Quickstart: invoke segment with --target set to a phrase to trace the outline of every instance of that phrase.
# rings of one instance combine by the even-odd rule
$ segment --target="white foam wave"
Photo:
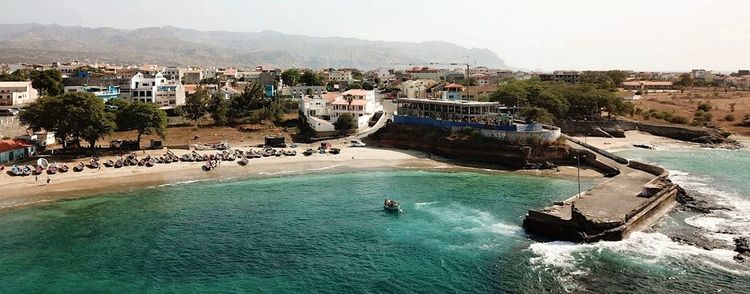
[[[184,181],[180,181],[172,183],[167,183],[156,186],[158,187],[164,187],[171,186],[184,185],[199,182],[204,181],[206,180],[188,180]]]
[[[512,235],[518,235],[523,231],[519,226],[507,224],[498,220],[490,213],[457,205],[442,206],[432,205],[438,202],[428,202],[426,203],[415,203],[415,209],[424,211],[435,216],[442,221],[447,223],[450,228],[454,230],[476,234],[480,234],[503,235],[507,236]]]
[[[593,253],[600,253],[604,251],[620,254],[625,257],[635,259],[640,262],[652,264],[665,264],[675,258],[684,260],[688,258],[694,261],[729,272],[750,275],[750,273],[737,270],[736,263],[732,260],[736,253],[730,250],[722,249],[706,250],[693,246],[678,243],[673,241],[667,236],[661,233],[651,233],[635,232],[623,241],[602,241],[591,244],[578,244],[567,242],[558,242],[536,243],[531,244],[528,249],[537,256],[530,258],[532,265],[544,268],[556,268],[575,271],[570,275],[580,275],[588,273],[588,269],[583,267],[581,261]]]
[[[670,172],[670,177],[673,181],[689,191],[694,191],[712,197],[716,203],[731,209],[714,211],[708,214],[703,214],[687,218],[685,221],[688,225],[705,230],[712,238],[723,240],[728,243],[732,243],[733,235],[737,235],[750,236],[750,201],[737,193],[725,191],[716,188],[712,178],[704,176],[691,174],[683,171],[674,170]]]
[[[434,202],[419,202],[415,203],[415,207],[418,208],[422,207],[424,205],[430,205],[438,203],[437,201],[432,201]]]

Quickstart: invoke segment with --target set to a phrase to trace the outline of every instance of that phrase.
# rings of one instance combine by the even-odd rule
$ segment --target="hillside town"
[[[52,130],[31,127],[27,130],[19,124],[18,116],[26,107],[35,103],[42,97],[75,93],[84,93],[100,99],[111,111],[126,104],[143,103],[154,105],[168,117],[169,125],[183,117],[190,117],[196,122],[209,116],[219,125],[239,125],[247,121],[236,120],[230,123],[217,114],[217,105],[242,95],[254,87],[253,97],[267,101],[283,101],[285,113],[297,113],[297,119],[307,125],[297,129],[307,139],[366,132],[386,122],[414,122],[419,120],[405,117],[409,111],[404,105],[418,110],[416,116],[433,120],[491,124],[502,126],[523,123],[520,129],[538,129],[525,123],[553,123],[554,119],[583,118],[588,114],[598,117],[604,112],[643,118],[655,117],[674,123],[710,126],[711,119],[704,119],[697,114],[692,122],[685,117],[655,109],[644,109],[633,104],[645,98],[707,89],[715,96],[750,91],[750,70],[722,73],[697,68],[691,72],[579,71],[562,70],[551,72],[516,71],[467,65],[427,66],[408,66],[362,70],[353,68],[299,69],[268,68],[260,66],[253,68],[184,67],[149,64],[134,65],[92,64],[73,61],[48,64],[0,64],[0,119],[7,127],[0,133],[6,145],[27,148],[34,145],[41,149],[65,142],[71,138],[55,138]],[[585,110],[582,101],[565,101],[572,87],[612,101]],[[3,149],[0,161],[11,161],[31,153]],[[730,113],[719,120],[747,123],[747,115]],[[535,87],[540,85],[552,96],[531,97]],[[97,135],[127,130],[119,126]],[[476,110],[462,109],[463,105],[481,105]],[[199,113],[185,113],[196,108],[197,102]],[[518,94],[520,87],[530,92]],[[251,123],[264,123],[262,118]],[[546,140],[553,141],[558,137],[552,136]],[[197,94],[202,97],[191,101]]]

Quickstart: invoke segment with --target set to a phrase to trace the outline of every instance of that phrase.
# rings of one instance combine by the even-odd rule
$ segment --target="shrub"
[[[729,114],[724,117],[724,120],[731,122],[736,120],[735,116],[733,114]]]
[[[708,103],[707,102],[703,102],[699,104],[697,108],[699,110],[706,112],[710,111],[713,107]]]
[[[668,120],[669,122],[677,124],[684,124],[688,123],[688,118],[678,115],[673,115],[670,120]]]

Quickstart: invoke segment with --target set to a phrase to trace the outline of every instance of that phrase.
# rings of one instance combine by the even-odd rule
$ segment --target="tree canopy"
[[[309,69],[305,69],[299,77],[299,78],[298,82],[306,86],[322,86],[323,84],[323,79],[316,73]]]
[[[299,83],[300,77],[300,73],[298,69],[291,68],[293,69],[284,70],[281,74],[281,78],[284,85],[291,86],[296,86],[297,83]]]
[[[105,104],[101,99],[90,93],[76,92],[55,96],[45,96],[32,103],[19,114],[20,121],[36,131],[42,130],[53,131],[62,140],[63,148],[67,148],[67,140],[70,136],[77,140],[82,138],[89,143],[91,147],[95,146],[97,140],[113,131],[114,125],[112,116],[105,111]]]
[[[197,92],[187,95],[185,103],[181,108],[181,113],[182,111],[184,117],[194,122],[196,122],[205,116],[208,112],[208,105],[211,100],[211,95],[207,89],[203,87],[198,87]]]
[[[344,113],[339,116],[337,120],[334,124],[335,129],[341,133],[345,133],[355,128],[356,126],[355,118],[350,114],[348,113]]]
[[[121,130],[136,130],[138,146],[140,146],[141,137],[142,135],[157,134],[162,138],[166,137],[167,116],[165,112],[159,108],[156,104],[140,102],[135,102],[128,105],[118,113],[116,120],[118,128]]]
[[[563,119],[572,118],[600,118],[603,110],[613,114],[622,114],[628,110],[620,98],[608,89],[603,89],[592,84],[573,85],[564,83],[542,82],[533,80],[521,81],[511,80],[500,86],[497,91],[490,95],[490,100],[499,102],[507,106],[521,108],[534,107],[543,109],[555,118]]]
[[[39,91],[40,91],[41,95],[54,96],[61,95],[64,91],[64,87],[62,81],[62,75],[60,71],[51,69],[49,70],[39,71],[35,71],[31,72],[30,77],[32,81],[32,86]]]

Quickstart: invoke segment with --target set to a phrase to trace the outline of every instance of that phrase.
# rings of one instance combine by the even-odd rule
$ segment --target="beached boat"
[[[307,149],[303,152],[304,157],[305,156],[309,156],[313,154],[314,152],[314,150],[310,148],[309,148]]]
[[[338,154],[340,153],[340,149],[338,148],[330,148],[329,153],[332,154]]]
[[[239,165],[244,166],[248,164],[249,162],[250,161],[246,158],[243,158],[238,161],[238,163]]]
[[[59,169],[59,172],[64,173],[68,172],[69,171],[69,167],[67,165],[63,164]]]
[[[632,146],[637,148],[648,149],[655,149],[652,145],[646,144],[633,144]]]
[[[22,168],[18,167],[17,165],[13,165],[8,172],[13,176],[23,176],[23,172]]]
[[[86,165],[82,162],[79,162],[79,164],[73,168],[73,171],[76,172],[80,172],[84,170],[85,166]]]
[[[148,167],[153,167],[155,164],[155,160],[152,158],[151,158],[147,160],[145,164],[147,168]]]
[[[49,166],[47,170],[47,173],[53,175],[51,174],[56,174],[58,170],[58,168],[56,164],[53,164]]]
[[[40,165],[38,165],[34,167],[34,169],[33,174],[38,175],[40,175],[45,172],[44,171],[45,169]]]
[[[389,212],[400,212],[400,203],[394,200],[390,199],[385,199],[384,204],[384,210],[388,211]]]
[[[113,167],[114,165],[114,161],[112,160],[107,160],[104,164],[104,166],[110,168],[108,167]]]
[[[114,164],[114,168],[121,168],[124,164],[123,160],[122,159],[118,159]]]
[[[32,174],[33,171],[31,167],[27,165],[23,167],[22,172],[24,176],[28,176]]]

